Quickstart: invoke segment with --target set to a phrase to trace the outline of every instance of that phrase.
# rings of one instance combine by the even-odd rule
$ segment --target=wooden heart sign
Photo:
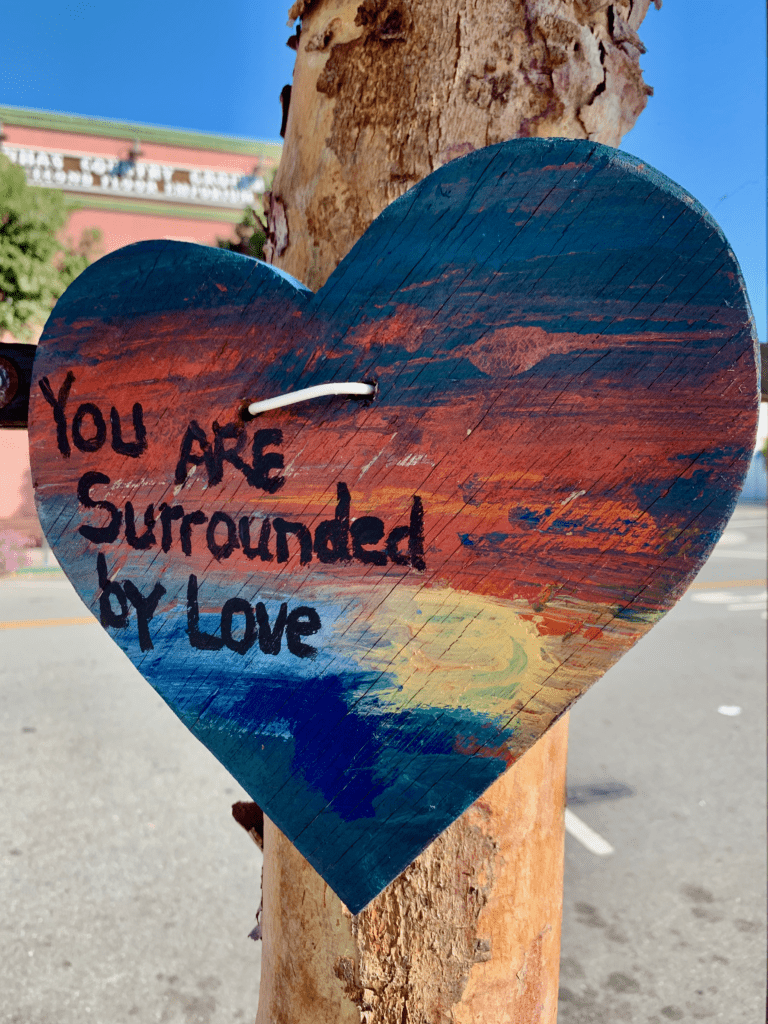
[[[178,716],[240,782],[356,913],[505,770],[675,602],[700,567],[729,518],[752,453],[757,404],[755,341],[740,271],[717,225],[689,195],[630,156],[593,143],[527,138],[484,149],[442,167],[385,210],[316,295],[274,268],[231,252],[167,241],[141,243],[113,253],[83,272],[54,308],[36,357],[31,416],[31,455],[40,516],[51,546],[86,605]],[[322,397],[248,418],[247,403],[330,382],[374,383],[370,398]]]

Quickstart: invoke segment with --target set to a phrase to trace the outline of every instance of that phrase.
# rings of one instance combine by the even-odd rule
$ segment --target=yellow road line
[[[92,624],[96,624],[97,620],[91,616],[86,617],[76,617],[52,619],[23,620],[0,622],[0,630],[41,627]]]
[[[763,586],[767,583],[765,577],[757,579],[745,580],[713,581],[697,581],[691,584],[689,589],[717,589],[739,587]]]

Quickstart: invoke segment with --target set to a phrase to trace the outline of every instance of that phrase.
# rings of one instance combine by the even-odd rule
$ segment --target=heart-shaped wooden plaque
[[[630,156],[587,142],[528,139],[500,144],[444,166],[388,207],[316,295],[267,265],[226,251],[167,241],[143,243],[114,252],[87,269],[59,301],[46,327],[35,364],[30,442],[39,511],[50,545],[83,599],[135,665],[190,729],[231,772],[356,913],[509,766],[674,603],[703,563],[733,508],[752,451],[758,403],[754,336],[739,267],[715,223],[689,195]],[[326,397],[247,419],[246,403],[318,384],[375,381],[371,400]]]

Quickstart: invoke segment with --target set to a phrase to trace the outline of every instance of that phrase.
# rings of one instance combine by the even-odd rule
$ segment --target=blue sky
[[[13,4],[3,12],[3,50],[0,68],[0,103],[273,140],[278,140],[280,120],[279,92],[290,79],[294,55],[286,45],[288,0],[187,0],[181,2],[134,0],[129,4],[41,0],[35,4]],[[762,342],[766,340],[765,250],[766,134],[765,10],[762,0],[739,0],[735,6],[714,0],[666,0],[660,12],[652,6],[639,32],[649,50],[640,63],[656,93],[621,147],[652,164],[691,192],[717,218],[742,265]]]

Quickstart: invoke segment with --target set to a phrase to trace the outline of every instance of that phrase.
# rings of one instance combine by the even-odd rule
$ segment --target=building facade
[[[29,185],[64,191],[71,211],[61,239],[77,244],[84,231],[97,228],[101,236],[95,251],[100,256],[137,241],[162,238],[214,245],[220,240],[237,241],[235,228],[248,208],[260,209],[262,193],[268,188],[280,158],[280,144],[0,105],[0,151],[12,162],[23,168]],[[0,575],[39,559],[41,539],[32,499],[26,430],[0,430]]]
[[[219,238],[235,238],[233,229],[247,207],[257,206],[278,164],[281,148],[279,144],[17,108],[0,106],[0,151],[25,170],[29,185],[60,189],[66,194],[72,210],[65,234],[76,240],[84,229],[96,227],[101,231],[103,254],[141,239],[169,238],[215,245]]]

